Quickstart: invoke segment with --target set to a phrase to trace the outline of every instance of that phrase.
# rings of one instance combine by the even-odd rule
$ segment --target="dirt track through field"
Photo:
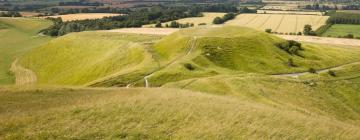
[[[306,36],[285,35],[275,35],[277,36],[287,40],[293,40],[302,42],[306,42],[324,44],[338,45],[355,46],[360,46],[360,40],[356,39],[335,38],[326,37]],[[177,31],[179,31],[179,29],[175,28],[122,28],[124,29],[119,29],[100,31],[103,32],[110,32],[129,33],[141,34],[160,35],[168,35]]]
[[[17,85],[22,85],[35,84],[37,80],[36,74],[32,71],[23,67],[22,66],[18,64],[18,60],[16,59],[12,64],[10,69],[15,75],[16,86]]]
[[[330,70],[334,70],[341,69],[346,66],[356,64],[360,64],[360,62],[351,62],[353,63],[349,63],[336,66],[322,69],[317,70],[316,73],[319,73],[317,74],[321,73],[326,72]],[[295,73],[279,74],[274,74],[274,76],[285,76],[289,77],[298,78],[298,77],[309,73],[310,72],[297,72],[299,73]]]

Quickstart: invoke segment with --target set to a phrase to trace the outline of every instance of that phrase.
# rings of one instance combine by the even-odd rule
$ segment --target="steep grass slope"
[[[157,36],[152,36],[128,34],[93,32],[83,32],[81,33],[74,33],[56,39],[40,47],[33,50],[24,56],[20,61],[22,65],[34,71],[37,75],[38,83],[43,84],[75,85],[84,85],[96,80],[116,73],[135,70],[147,66],[153,62],[151,56],[145,48],[155,40],[160,38]]]
[[[360,138],[358,126],[322,115],[312,114],[264,104],[225,96],[211,95],[195,92],[172,89],[84,89],[58,88],[32,88],[28,89],[0,88],[0,100],[3,104],[0,108],[0,138],[9,139],[195,139],[311,139],[356,139]]]
[[[50,40],[50,37],[40,36],[37,35],[38,31],[47,27],[51,25],[51,21],[37,19],[23,18],[8,18],[0,17],[0,85],[5,84],[13,84],[15,78],[10,72],[10,68],[11,64],[15,59],[23,54],[29,50],[38,46]]]

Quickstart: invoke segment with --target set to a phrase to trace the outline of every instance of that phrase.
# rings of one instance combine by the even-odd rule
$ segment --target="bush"
[[[334,71],[330,70],[328,72],[329,75],[335,77],[336,75],[336,73]]]
[[[310,73],[316,73],[316,69],[312,68],[309,68],[308,71]]]
[[[185,63],[187,64],[184,64],[184,67],[189,70],[195,70],[195,67],[189,63]]]
[[[272,32],[272,29],[265,29],[265,32],[270,33]]]
[[[297,35],[302,35],[302,33],[300,32],[298,32]]]
[[[198,26],[208,25],[206,23],[199,23]]]
[[[217,17],[213,20],[213,24],[220,24],[224,23],[224,20],[222,18],[218,17]]]
[[[345,38],[354,38],[354,35],[352,34],[347,34],[347,35],[343,37]]]
[[[155,27],[159,28],[163,27],[162,26],[161,22],[157,22],[155,26]]]

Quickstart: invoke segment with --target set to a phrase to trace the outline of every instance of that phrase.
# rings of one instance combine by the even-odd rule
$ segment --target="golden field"
[[[304,25],[308,24],[312,26],[313,30],[315,30],[321,26],[325,24],[326,20],[330,17],[326,16],[304,15],[295,15],[273,14],[240,14],[233,20],[226,22],[227,25],[233,25],[244,26],[253,28],[264,31],[266,29],[272,29],[272,32],[285,33],[289,33],[302,32],[303,30]]]

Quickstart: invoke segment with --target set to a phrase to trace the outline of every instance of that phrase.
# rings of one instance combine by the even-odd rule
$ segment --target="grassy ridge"
[[[5,84],[10,84],[14,83],[14,78],[9,71],[11,64],[15,59],[23,54],[29,50],[36,47],[48,41],[52,38],[43,36],[37,36],[38,31],[47,27],[51,25],[51,22],[49,21],[37,19],[21,18],[0,18],[0,85]]]
[[[175,61],[170,65],[163,69],[155,73],[149,78],[153,86],[160,86],[164,83],[198,77],[204,77],[222,74],[255,73],[275,74],[284,73],[290,73],[306,71],[310,68],[320,69],[330,67],[360,60],[360,49],[352,47],[338,47],[334,46],[304,43],[302,45],[303,50],[299,52],[299,55],[291,55],[275,46],[276,42],[277,43],[286,41],[277,37],[264,33],[255,31],[249,28],[230,26],[224,26],[226,27],[185,29],[164,38],[154,45],[155,50],[163,59]],[[195,68],[192,70],[186,69],[185,64],[190,64]],[[289,59],[292,59],[295,66],[289,66]]]
[[[0,88],[0,101],[5,104],[0,107],[0,137],[7,139],[118,139],[190,139],[194,138],[203,139],[272,139],[356,139],[360,137],[358,132],[360,128],[352,124],[333,119],[323,115],[318,115],[297,111],[292,111],[285,108],[275,107],[260,103],[225,96],[209,95],[201,93],[171,89],[81,89],[59,88],[24,89]]]
[[[80,33],[75,33],[62,37],[56,39],[30,52],[21,59],[21,64],[35,72],[38,77],[38,83],[45,84],[76,85],[83,85],[95,80],[102,78],[120,71],[137,67],[146,63],[151,63],[151,57],[146,50],[146,44],[151,42],[159,38],[158,36],[135,35],[129,34],[93,32],[84,32]]]

